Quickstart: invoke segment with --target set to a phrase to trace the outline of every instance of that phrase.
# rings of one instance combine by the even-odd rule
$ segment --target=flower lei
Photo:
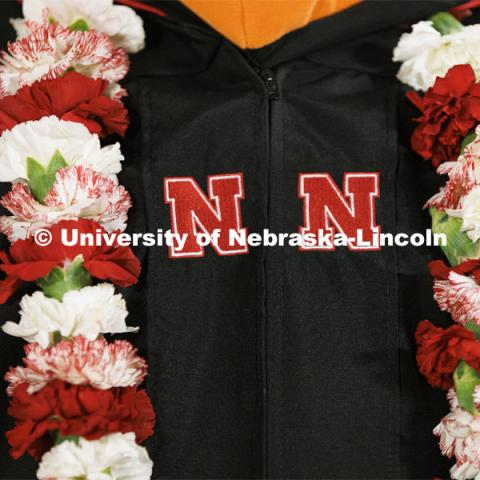
[[[140,387],[147,373],[147,363],[127,340],[106,341],[104,335],[138,331],[126,324],[127,310],[122,295],[115,293],[115,286],[127,287],[137,282],[142,268],[131,249],[116,242],[110,246],[63,246],[60,232],[87,234],[125,231],[131,202],[130,195],[117,179],[123,159],[119,143],[104,143],[110,135],[124,136],[129,123],[128,113],[121,100],[127,93],[119,84],[129,70],[128,53],[138,52],[144,47],[145,33],[141,19],[129,5],[162,14],[158,10],[133,0],[122,0],[123,5],[113,5],[113,1],[81,0],[23,0],[23,19],[11,19],[18,36],[0,55],[0,182],[11,182],[11,189],[0,201],[8,215],[0,215],[0,232],[6,235],[11,244],[8,250],[0,252],[0,304],[5,302],[26,283],[35,283],[39,290],[22,298],[20,302],[20,320],[8,322],[2,326],[3,332],[26,340],[24,366],[12,367],[5,377],[10,403],[8,411],[15,424],[6,434],[14,459],[27,453],[39,461],[37,478],[46,480],[104,478],[147,480],[151,478],[153,465],[142,443],[153,434],[155,415],[146,391]]]
[[[442,454],[455,459],[455,465],[450,469],[451,478],[461,480],[480,479],[480,83],[480,25],[465,26],[459,21],[468,14],[468,8],[479,6],[480,2],[474,0],[449,12],[436,13],[429,21],[422,21],[414,25],[411,32],[403,34],[393,53],[394,61],[402,62],[398,75],[399,80],[415,89],[407,93],[407,97],[420,112],[411,140],[412,149],[424,159],[432,162],[438,174],[447,176],[445,185],[426,204],[432,219],[432,231],[447,235],[447,246],[441,247],[448,263],[441,260],[431,261],[429,268],[434,280],[433,286],[434,298],[442,311],[450,313],[455,324],[445,329],[437,327],[425,319],[416,330],[417,362],[420,371],[432,386],[446,390],[451,411],[433,431],[439,439]]]

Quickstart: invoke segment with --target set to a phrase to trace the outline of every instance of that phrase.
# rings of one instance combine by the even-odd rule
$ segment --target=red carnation
[[[430,385],[444,389],[447,389],[453,386],[452,375],[460,360],[464,360],[473,368],[480,370],[480,342],[476,340],[474,333],[459,325],[454,325],[444,330],[433,325],[430,321],[424,320],[418,325],[416,333],[416,341],[418,346],[416,359],[420,371],[425,377]]]
[[[473,68],[469,65],[456,65],[449,70],[444,78],[437,78],[434,85],[428,89],[423,98],[413,91],[408,93],[407,96],[423,115],[415,120],[419,123],[412,136],[411,142],[413,150],[427,160],[431,160],[435,167],[446,161],[456,161],[460,153],[461,141],[480,122],[480,84],[477,84]]]
[[[11,128],[20,123],[32,120],[37,120],[45,116],[54,115],[64,120],[82,123],[92,132],[102,137],[115,133],[123,136],[128,125],[128,113],[122,102],[106,96],[105,92],[110,82],[100,79],[92,79],[75,72],[68,72],[62,77],[38,81],[30,86],[26,86],[17,91],[15,95],[10,96],[0,99],[0,133]]]
[[[469,260],[465,261],[458,265],[454,267],[450,267],[446,265],[444,261],[440,260],[436,260],[429,263],[430,272],[435,279],[440,280],[448,280],[450,272],[456,273],[460,275],[468,275],[474,278],[475,280],[480,281],[480,260]]]
[[[10,247],[8,256],[5,251],[0,251],[0,269],[6,274],[6,278],[0,281],[0,303],[4,303],[19,287],[24,282],[33,282],[43,277],[56,267],[64,267],[66,262],[70,262],[81,254],[83,258],[83,266],[93,277],[103,280],[108,280],[122,287],[127,287],[137,282],[141,269],[140,262],[129,247],[119,246],[116,242],[111,246],[107,246],[104,241],[100,246],[84,246],[77,244],[70,246],[66,246],[62,243],[61,234],[62,230],[68,233],[67,240],[71,240],[71,232],[77,229],[79,237],[82,233],[94,235],[98,232],[106,234],[106,230],[92,220],[81,219],[61,221],[49,228],[52,240],[48,246],[41,246],[36,243],[34,236],[24,240],[18,240]]]
[[[26,452],[38,460],[53,444],[51,434],[57,431],[63,436],[81,436],[90,440],[97,439],[107,434],[119,432],[123,433],[134,432],[137,442],[141,443],[152,435],[155,422],[155,414],[149,398],[146,392],[133,387],[98,390],[88,386],[72,385],[55,379],[36,394],[27,394],[28,384],[22,384],[15,388],[7,413],[15,419],[15,427],[6,433],[13,458],[18,459]]]

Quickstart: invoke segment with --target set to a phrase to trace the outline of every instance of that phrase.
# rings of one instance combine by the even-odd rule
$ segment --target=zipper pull
[[[275,72],[269,69],[266,69],[259,72],[259,74],[263,81],[265,85],[268,97],[271,100],[279,100],[280,96],[278,86],[276,79]]]

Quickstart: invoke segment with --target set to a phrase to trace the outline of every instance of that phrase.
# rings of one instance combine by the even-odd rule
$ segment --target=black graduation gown
[[[432,283],[426,263],[441,254],[438,248],[391,247],[372,252],[353,252],[341,247],[334,252],[301,252],[291,247],[252,247],[248,255],[220,256],[207,246],[204,258],[170,259],[166,248],[136,248],[144,268],[140,284],[125,291],[130,312],[129,324],[142,326],[140,334],[129,336],[149,362],[148,388],[158,419],[155,436],[146,443],[155,465],[154,478],[429,478],[447,475],[449,461],[443,458],[431,430],[449,410],[443,392],[432,390],[416,370],[414,331],[419,320],[444,321],[432,298]],[[153,2],[168,13],[166,19],[142,12],[147,32],[147,49],[132,57],[132,69],[125,83],[132,123],[122,148],[126,158],[120,180],[133,195],[134,206],[129,215],[129,232],[141,232],[171,229],[170,209],[164,199],[164,177],[193,177],[206,193],[208,175],[242,172],[245,192],[241,205],[244,225],[250,231],[296,232],[303,223],[303,201],[297,197],[299,173],[328,172],[341,187],[345,172],[380,172],[381,195],[376,201],[377,221],[384,232],[424,232],[430,220],[422,205],[437,189],[438,181],[432,167],[409,152],[408,137],[414,110],[407,105],[391,56],[400,34],[412,24],[456,3],[440,1],[369,1],[295,31],[269,46],[253,51],[241,51],[176,2]],[[16,462],[8,458],[6,442],[1,442],[1,478],[33,478],[35,465],[29,458]],[[22,341],[2,336],[1,372],[20,361]],[[15,2],[1,2],[2,45],[9,36],[7,18],[21,15]],[[1,322],[17,318],[19,294],[1,309]],[[7,397],[2,394],[0,406],[6,430],[12,424],[6,416]],[[265,81],[265,71],[273,72],[273,79]]]

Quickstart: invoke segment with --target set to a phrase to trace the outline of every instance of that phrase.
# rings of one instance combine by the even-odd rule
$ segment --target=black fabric
[[[448,409],[444,393],[431,389],[416,369],[413,333],[419,320],[446,321],[433,301],[427,262],[440,254],[438,249],[406,247],[356,253],[341,248],[332,253],[299,252],[293,247],[279,248],[252,248],[249,255],[220,257],[207,247],[204,258],[171,260],[165,248],[137,249],[144,266],[140,285],[125,291],[129,304],[131,324],[143,327],[132,339],[150,363],[147,384],[158,418],[155,436],[146,443],[155,465],[154,478],[341,478],[358,479],[447,477],[449,461],[442,457],[431,431]],[[245,198],[242,202],[243,223],[250,231],[296,232],[303,219],[301,202],[297,197],[298,173],[328,172],[340,186],[345,171],[380,171],[381,196],[377,201],[377,219],[384,232],[423,232],[429,225],[428,214],[420,208],[439,185],[431,166],[410,153],[408,139],[413,110],[408,107],[395,74],[398,67],[391,62],[392,49],[407,26],[456,2],[370,1],[292,33],[272,45],[256,51],[241,52],[176,2],[154,2],[169,13],[166,19],[144,13],[148,48],[132,58],[132,70],[125,84],[133,123],[122,146],[127,158],[120,179],[134,197],[128,230],[135,232],[170,228],[169,208],[164,202],[163,178],[167,176],[193,176],[205,191],[208,174],[244,172]],[[28,458],[16,463],[8,458],[6,442],[1,442],[1,478],[33,478],[35,465]],[[20,361],[22,342],[2,336],[1,372]],[[253,64],[275,70],[281,99],[270,101]],[[3,44],[7,19],[20,9],[12,2],[1,2]],[[1,309],[1,321],[16,318],[18,296]],[[2,395],[1,412],[6,412],[7,398]],[[3,415],[5,430],[12,423]]]

